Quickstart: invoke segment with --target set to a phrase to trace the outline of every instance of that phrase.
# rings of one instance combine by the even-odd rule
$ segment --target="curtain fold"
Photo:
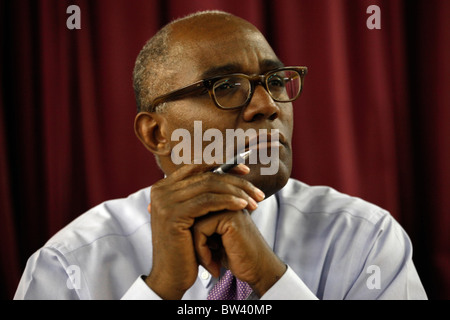
[[[21,267],[19,263],[19,252],[17,244],[17,234],[11,200],[11,187],[9,168],[10,167],[6,152],[7,148],[7,142],[5,139],[5,118],[3,112],[3,98],[2,87],[0,87],[0,187],[0,210],[1,214],[0,235],[0,240],[3,245],[0,246],[0,276],[4,285],[1,286],[0,293],[1,297],[6,297],[11,293],[11,289],[17,285],[17,280],[20,275]],[[0,65],[0,72],[2,68]]]
[[[306,65],[309,69],[302,96],[294,105],[294,162],[293,177],[312,185],[329,185],[343,192],[363,198],[389,210],[408,232],[415,248],[414,260],[430,298],[450,298],[450,240],[448,235],[450,198],[450,48],[450,1],[362,0],[227,0],[169,0],[105,0],[43,1],[19,0],[0,2],[1,81],[0,96],[0,221],[2,297],[11,299],[28,257],[59,229],[91,207],[105,200],[125,196],[164,177],[152,157],[134,136],[133,123],[136,110],[132,85],[132,71],[136,56],[146,41],[164,24],[175,18],[204,9],[224,10],[248,20],[262,31],[286,65]],[[81,30],[68,30],[66,8],[74,3],[81,9]],[[372,4],[381,8],[381,30],[369,30],[366,25],[369,14],[365,11]]]

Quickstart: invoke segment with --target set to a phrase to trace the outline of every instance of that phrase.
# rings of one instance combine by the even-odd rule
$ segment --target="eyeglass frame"
[[[154,112],[155,108],[159,105],[163,103],[177,100],[194,94],[201,89],[206,88],[208,91],[209,95],[217,108],[224,110],[233,110],[242,108],[248,104],[251,100],[255,91],[256,85],[262,85],[272,99],[277,102],[284,103],[295,101],[300,95],[303,89],[304,79],[308,71],[308,68],[304,66],[290,66],[288,67],[282,67],[267,72],[262,75],[255,75],[251,76],[241,73],[235,73],[216,76],[200,80],[194,83],[168,93],[157,97],[149,104],[147,108],[150,112]],[[214,91],[214,84],[221,79],[236,76],[246,78],[250,83],[250,91],[245,103],[241,105],[229,108],[221,106],[217,101]],[[282,71],[289,71],[289,70],[298,72],[300,76],[300,89],[298,93],[295,97],[288,100],[283,100],[281,101],[273,97],[267,87],[267,80],[270,75]]]

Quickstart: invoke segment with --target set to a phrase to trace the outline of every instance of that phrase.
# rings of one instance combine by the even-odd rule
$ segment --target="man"
[[[224,12],[202,12],[175,21],[164,28],[147,43],[138,57],[134,73],[134,83],[138,108],[135,124],[136,135],[155,156],[166,177],[155,184],[124,199],[108,201],[88,211],[57,234],[41,249],[30,258],[16,294],[17,299],[59,298],[64,299],[219,299],[231,298],[256,299],[425,299],[426,295],[413,265],[411,244],[405,232],[387,212],[371,204],[324,187],[311,187],[289,178],[292,166],[291,145],[293,122],[292,102],[300,93],[306,71],[304,67],[285,68],[260,32],[248,22]],[[225,136],[231,129],[239,133],[251,132],[241,145],[227,144],[215,149],[213,161],[203,161],[206,152],[197,153],[193,144],[200,122],[202,138],[200,150],[205,152],[212,139],[205,139],[205,133],[213,129]],[[239,165],[226,174],[218,174],[211,171],[236,153],[248,150],[259,154],[258,160]],[[265,176],[261,170],[271,165],[262,161],[262,151],[277,155],[275,173]],[[183,143],[176,134],[180,128],[189,133],[192,145],[178,153],[174,152]],[[179,161],[181,157],[192,161]]]

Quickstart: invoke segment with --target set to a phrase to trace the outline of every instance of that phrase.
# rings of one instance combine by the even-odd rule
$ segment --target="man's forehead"
[[[191,75],[203,79],[218,75],[241,72],[244,73],[257,73],[266,71],[283,66],[277,57],[270,46],[265,39],[259,32],[252,30],[248,32],[222,34],[220,30],[215,30],[206,35],[198,35],[196,38],[185,35],[176,41],[174,52],[178,58],[180,65],[185,69],[191,69]]]
[[[225,74],[236,73],[256,74],[271,70],[282,65],[265,38],[258,29],[247,21],[231,15],[215,14],[206,14],[176,22],[170,26],[168,45],[169,49],[169,58],[165,66],[166,74],[171,85],[172,89],[186,85],[202,79]]]

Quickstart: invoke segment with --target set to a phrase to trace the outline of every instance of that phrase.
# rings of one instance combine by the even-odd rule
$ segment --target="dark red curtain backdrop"
[[[164,1],[124,0],[80,1],[43,0],[39,1],[0,1],[1,84],[0,91],[0,265],[1,297],[10,299],[13,295],[27,258],[59,229],[89,208],[105,200],[125,196],[162,178],[153,158],[136,139],[133,132],[135,108],[131,77],[134,61],[141,47],[161,26],[172,19],[203,9],[221,9],[245,18],[260,28],[286,65],[305,65],[309,67],[303,95],[295,104],[294,163],[293,177],[312,185],[323,184],[365,199],[388,209],[404,227],[413,241],[415,262],[430,298],[450,298],[450,112],[450,1],[364,0],[214,0],[178,0]],[[370,30],[366,27],[367,7],[374,4],[381,8],[381,30]],[[66,8],[73,3],[81,8],[81,30],[68,30]]]

